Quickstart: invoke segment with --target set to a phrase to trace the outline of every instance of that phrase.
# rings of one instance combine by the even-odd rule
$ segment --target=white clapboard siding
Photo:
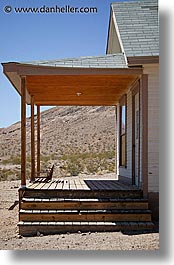
[[[157,64],[150,64],[148,65],[144,65],[144,73],[149,75],[148,76],[148,191],[151,192],[158,192],[159,190],[159,109],[160,105],[159,84],[159,65]]]
[[[148,74],[148,192],[159,192],[159,68],[158,64],[150,64],[148,65],[144,65],[144,74]],[[118,174],[125,177],[132,178],[132,94],[130,90],[127,93],[127,168],[119,167]],[[140,108],[140,182],[142,179],[142,122],[143,124],[142,118],[141,105]],[[140,94],[140,101],[142,105],[143,103],[142,94]],[[119,105],[117,108],[118,118],[119,121]],[[119,150],[119,140],[117,144],[117,153]],[[119,132],[119,125],[117,129]]]

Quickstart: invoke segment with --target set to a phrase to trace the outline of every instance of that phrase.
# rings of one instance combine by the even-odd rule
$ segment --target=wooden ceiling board
[[[132,75],[109,75],[105,76],[99,75],[94,75],[90,76],[86,75],[75,76],[71,75],[65,76],[26,76],[26,85],[28,93],[33,96],[35,104],[46,105],[105,105],[115,105],[119,99],[126,91],[136,79],[137,75],[130,74]]]

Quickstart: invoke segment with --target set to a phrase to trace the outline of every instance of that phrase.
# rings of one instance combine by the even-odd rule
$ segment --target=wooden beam
[[[31,174],[30,181],[33,182],[34,182],[35,178],[35,136],[34,121],[34,106],[33,95],[31,98]]]
[[[4,63],[3,65],[3,69],[4,73],[13,72],[18,74],[27,76],[30,75],[89,75],[93,75],[97,74],[102,75],[114,75],[121,74],[125,75],[126,74],[141,75],[143,71],[144,70],[140,67],[132,68],[134,69],[128,68],[94,68],[74,67],[65,67],[36,65],[25,64],[17,63]]]
[[[118,99],[114,99],[111,101],[85,101],[87,100],[83,101],[60,101],[56,100],[50,101],[52,100],[48,101],[36,101],[36,105],[37,104],[41,106],[114,106],[118,103]]]
[[[37,176],[41,175],[39,174],[40,170],[40,105],[37,105]]]
[[[133,57],[129,57],[127,58],[128,62],[129,65],[134,64],[138,65],[136,66],[139,67],[141,66],[139,65],[146,64],[152,64],[159,63],[159,56],[135,56]]]
[[[22,77],[21,80],[21,186],[26,186],[26,92],[25,81],[25,77]]]

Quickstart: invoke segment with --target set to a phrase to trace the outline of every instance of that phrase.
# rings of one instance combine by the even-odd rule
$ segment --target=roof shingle
[[[140,1],[118,2],[112,3],[112,7],[114,12],[120,35],[124,50],[127,57],[136,56],[155,56],[159,55],[159,29],[158,6],[158,0],[138,0]]]
[[[62,67],[68,67],[87,68],[127,68],[127,66],[124,55],[121,53],[117,53],[119,54],[110,54],[102,56],[96,56],[84,57],[74,58],[62,59],[43,61],[35,61],[25,62],[21,62],[19,63],[25,64],[38,65],[43,66]]]

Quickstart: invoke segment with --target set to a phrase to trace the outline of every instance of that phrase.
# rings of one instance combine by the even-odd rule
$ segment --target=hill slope
[[[100,173],[113,172],[115,169],[115,139],[116,135],[115,128],[115,107],[55,107],[41,113],[41,164],[43,168],[55,162],[55,169],[54,176],[75,175],[82,173]],[[20,121],[6,128],[0,129],[0,179],[19,178],[20,172]],[[27,120],[27,172],[29,177],[30,159],[30,117]]]

